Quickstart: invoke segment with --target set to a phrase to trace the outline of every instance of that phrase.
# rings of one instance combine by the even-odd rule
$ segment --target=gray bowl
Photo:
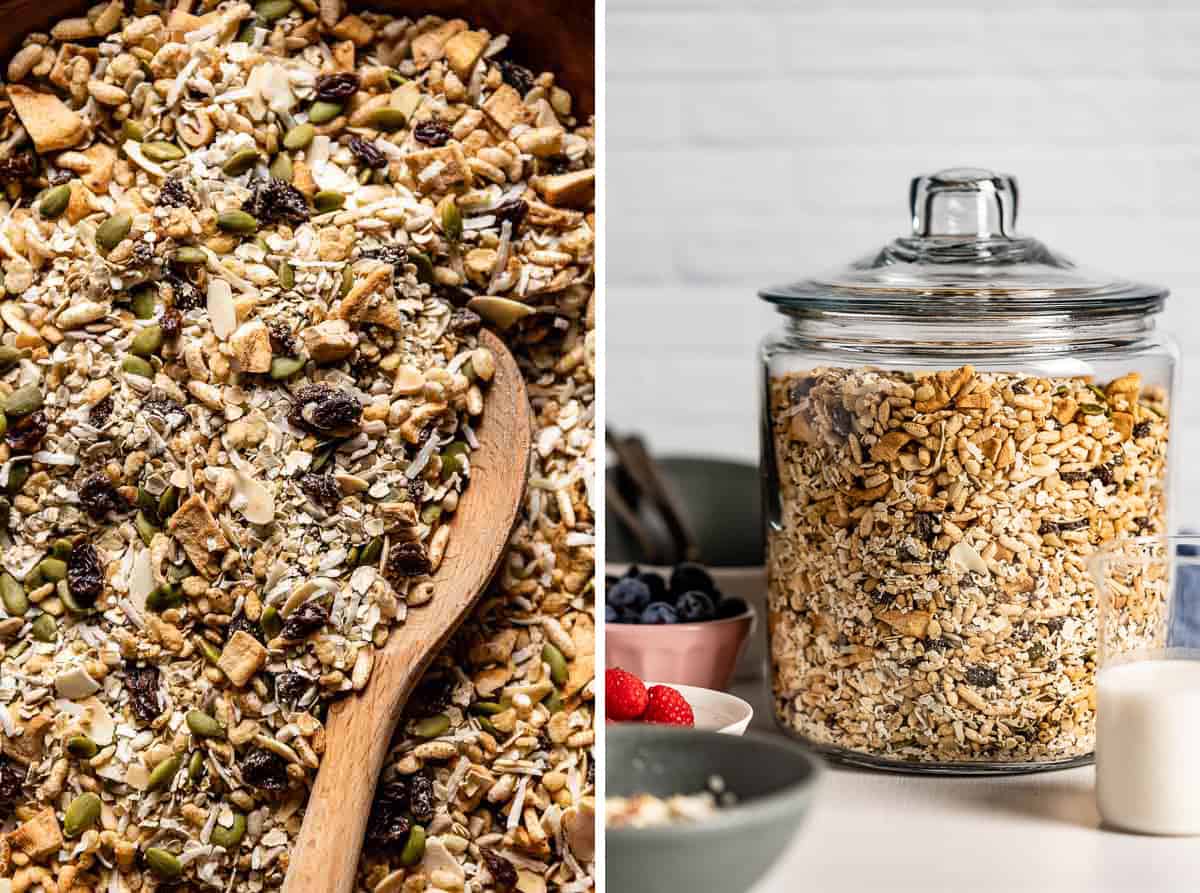
[[[659,796],[706,791],[711,776],[719,776],[739,800],[706,821],[684,826],[606,829],[606,889],[630,893],[743,893],[765,874],[793,839],[810,805],[814,786],[821,771],[819,760],[811,751],[788,739],[751,734],[743,737],[651,725],[619,724],[606,727],[606,796],[627,796],[642,792]]]

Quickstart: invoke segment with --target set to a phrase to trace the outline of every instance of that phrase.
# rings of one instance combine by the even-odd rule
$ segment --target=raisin
[[[833,407],[831,411],[831,420],[834,431],[840,436],[845,437],[852,431],[852,422],[850,414],[842,405],[838,404]]]
[[[415,821],[422,824],[426,824],[434,818],[434,793],[432,776],[424,770],[410,777],[409,806],[409,811]]]
[[[429,146],[436,147],[444,146],[451,138],[452,134],[449,127],[444,123],[435,119],[428,119],[417,124],[413,130],[413,136],[416,141]]]
[[[114,407],[113,401],[111,396],[106,396],[91,407],[89,414],[89,424],[97,428],[102,428],[111,415]]]
[[[27,774],[21,768],[0,755],[0,823],[5,820],[23,796],[23,785]]]
[[[452,313],[449,325],[451,331],[456,334],[468,334],[478,332],[482,325],[482,319],[477,313],[466,308],[459,308]]]
[[[368,249],[361,252],[361,257],[380,260],[392,265],[394,273],[399,273],[404,264],[408,261],[407,251],[403,246],[395,245],[386,245],[381,247]]]
[[[1059,473],[1059,476],[1062,481],[1069,484],[1087,480],[1088,478],[1088,472],[1080,471],[1064,471]]]
[[[389,550],[386,566],[386,575],[390,580],[397,581],[401,579],[426,575],[430,573],[432,569],[430,560],[423,544],[416,542],[394,544]]]
[[[232,619],[227,628],[227,639],[232,637],[236,632],[244,632],[250,635],[259,641],[265,643],[265,636],[259,623],[250,619],[244,613],[240,613]]]
[[[1065,624],[1065,618],[1059,617],[1048,619],[1046,622],[1047,629],[1052,633],[1059,633]]]
[[[294,394],[295,404],[289,420],[293,425],[319,435],[338,437],[352,436],[358,431],[363,409],[359,400],[350,393],[327,385],[316,384],[302,387]]]
[[[1147,420],[1135,424],[1132,430],[1132,435],[1133,439],[1141,439],[1151,434],[1151,423]]]
[[[258,789],[273,792],[284,792],[289,786],[286,762],[281,756],[263,748],[256,748],[245,757],[241,765],[242,780],[248,785]]]
[[[349,142],[349,148],[351,152],[359,161],[365,167],[373,170],[386,168],[388,164],[387,156],[372,142],[354,135]]]
[[[79,542],[72,548],[67,561],[67,581],[70,593],[77,603],[89,607],[94,605],[104,591],[104,576],[97,551],[94,546],[87,542]]]
[[[187,415],[183,406],[166,397],[151,397],[142,402],[142,410],[168,421],[173,416],[182,416],[186,419]]]
[[[311,684],[312,680],[300,673],[287,671],[279,674],[275,679],[275,690],[277,699],[283,703],[296,704]]]
[[[302,491],[316,502],[325,505],[336,505],[342,495],[340,488],[336,480],[332,475],[309,473],[300,477],[300,486]]]
[[[951,641],[943,637],[925,640],[924,645],[926,652],[935,651],[945,651],[950,650],[954,647]]]
[[[915,531],[918,538],[927,544],[931,544],[936,538],[939,527],[939,520],[937,514],[930,512],[917,512],[914,517],[914,521]]]
[[[890,605],[896,599],[896,593],[883,588],[877,588],[868,594],[872,603],[879,606],[883,606]]]
[[[171,303],[178,311],[184,311],[201,308],[206,305],[206,299],[197,286],[180,274],[172,270],[167,272],[164,278],[165,282],[171,287],[172,294]]]
[[[1018,382],[1012,385],[1012,392],[1015,394],[1027,394],[1029,391],[1028,387],[1022,382]]]
[[[302,223],[309,219],[310,214],[306,199],[302,193],[289,183],[272,177],[256,179],[251,185],[252,195],[243,205],[243,209],[256,218],[260,224],[285,222],[292,223]]]
[[[595,784],[595,760],[593,759],[588,761],[587,778],[587,784],[590,786]]]
[[[157,202],[158,206],[173,207],[185,207],[195,210],[198,206],[196,199],[181,178],[169,178],[163,185],[160,190]]]
[[[287,639],[297,641],[305,638],[323,627],[327,621],[329,614],[328,609],[318,602],[312,601],[306,603],[289,615],[283,624],[281,635]]]
[[[1093,468],[1090,476],[1093,480],[1097,480],[1101,482],[1103,486],[1110,486],[1113,482],[1113,477],[1112,468],[1108,465],[1100,465]]]
[[[809,394],[815,385],[817,381],[812,378],[804,378],[795,382],[792,386],[790,392],[790,401],[794,403],[798,402]]]
[[[36,172],[36,157],[31,153],[22,153],[12,155],[0,161],[0,182],[20,182],[28,180]]]
[[[400,778],[379,786],[376,793],[367,825],[367,841],[375,846],[399,848],[403,845],[413,825],[406,816],[410,799],[408,785]]]
[[[180,311],[174,307],[165,310],[160,320],[160,325],[164,339],[169,341],[173,341],[179,337],[182,325],[182,315]]]
[[[514,234],[518,231],[528,212],[529,208],[528,202],[523,199],[515,198],[502,203],[491,211],[499,222],[508,221],[511,225],[511,229]]]
[[[973,686],[980,687],[991,687],[997,685],[998,681],[998,677],[996,671],[980,665],[973,665],[966,668],[965,675],[966,681]]]
[[[410,501],[414,503],[414,505],[419,507],[423,499],[425,490],[425,483],[420,477],[412,479],[408,482],[407,489]]]
[[[1148,516],[1140,516],[1134,518],[1132,522],[1139,534],[1142,533],[1151,526],[1151,522]]]
[[[504,82],[512,87],[524,97],[535,86],[535,76],[531,69],[517,63],[506,60],[499,60],[497,64]]]
[[[444,712],[450,705],[455,685],[455,678],[443,673],[431,673],[422,680],[410,697],[406,709],[406,714],[411,717],[430,717]]]
[[[272,347],[275,353],[285,356],[298,356],[298,345],[295,335],[282,320],[272,320],[267,324]]]
[[[95,473],[84,480],[80,487],[79,494],[80,504],[89,515],[96,521],[103,521],[110,512],[123,510],[126,506],[125,500],[121,496],[106,475],[102,473]]]
[[[129,693],[132,711],[137,718],[148,723],[157,718],[161,712],[159,696],[159,670],[153,666],[137,666],[132,663],[126,663],[124,675],[125,686]]]
[[[329,102],[343,102],[354,94],[359,89],[359,76],[350,72],[340,72],[338,73],[318,76],[315,83],[315,90],[317,99]]]
[[[1039,660],[1046,656],[1047,652],[1045,644],[1040,641],[1035,641],[1030,644],[1027,652],[1030,660],[1033,661]]]
[[[11,423],[5,435],[5,441],[12,450],[19,453],[29,453],[35,451],[48,431],[48,421],[44,411],[38,410]]]
[[[510,893],[515,890],[518,879],[517,871],[512,863],[491,848],[481,847],[480,851],[485,865],[491,877],[495,889],[501,893]]]
[[[1044,520],[1039,524],[1038,533],[1040,536],[1055,535],[1060,532],[1060,527],[1058,523],[1050,520]]]

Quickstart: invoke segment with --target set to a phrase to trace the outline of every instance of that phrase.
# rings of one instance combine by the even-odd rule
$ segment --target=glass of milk
[[[1141,537],[1122,541],[1093,556],[1091,570],[1099,593],[1096,692],[1096,797],[1105,824],[1130,831],[1163,835],[1200,835],[1200,537]]]

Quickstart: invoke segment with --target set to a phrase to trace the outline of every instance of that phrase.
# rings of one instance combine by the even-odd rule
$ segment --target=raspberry
[[[638,720],[647,708],[648,698],[646,689],[642,681],[635,675],[619,668],[606,669],[606,711],[609,719],[620,721]]]
[[[650,688],[648,694],[648,705],[642,717],[642,722],[694,727],[694,714],[689,704],[677,690],[664,685],[657,685]]]

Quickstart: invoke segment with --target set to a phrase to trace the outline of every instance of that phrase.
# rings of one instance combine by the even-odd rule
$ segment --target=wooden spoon
[[[410,610],[404,623],[393,630],[385,647],[377,654],[372,676],[364,691],[331,705],[326,725],[326,750],[310,796],[300,836],[291,856],[284,893],[352,893],[361,849],[376,785],[394,732],[409,697],[428,665],[469,613],[497,570],[518,517],[527,482],[531,441],[531,413],[524,380],[512,355],[495,335],[485,330],[479,340],[496,358],[496,372],[486,395],[485,408],[477,433],[479,448],[471,453],[471,476],[450,523],[452,530],[442,562],[433,578],[436,588],[432,602]]]

